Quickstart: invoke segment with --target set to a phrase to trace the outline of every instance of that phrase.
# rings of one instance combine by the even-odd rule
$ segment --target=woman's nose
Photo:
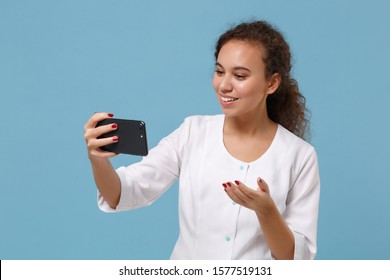
[[[231,82],[230,77],[226,76],[222,78],[221,82],[219,87],[220,91],[224,93],[232,91],[233,88]]]

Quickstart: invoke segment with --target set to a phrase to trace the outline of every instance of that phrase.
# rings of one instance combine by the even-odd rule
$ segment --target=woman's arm
[[[269,190],[267,185],[264,180],[258,179],[259,190],[265,192],[269,197],[268,206],[263,208],[262,210],[257,210],[255,211],[262,229],[266,241],[271,251],[272,255],[275,259],[294,259],[294,253],[295,245],[294,236],[292,232],[284,220],[282,216],[278,210],[272,199],[269,195]]]
[[[98,189],[100,193],[111,208],[115,209],[119,203],[121,192],[121,183],[119,177],[117,173],[112,166],[110,161],[105,158],[90,159],[91,164],[95,182]]]
[[[96,138],[103,134],[114,130],[118,127],[112,124],[96,127],[96,124],[103,119],[114,117],[112,114],[104,113],[95,113],[84,126],[84,137],[86,141],[88,152],[88,156],[90,160],[95,181],[98,189],[111,208],[115,209],[119,202],[121,191],[121,185],[119,177],[108,159],[117,155],[114,153],[102,151],[99,147],[118,141],[117,137],[112,137],[100,139]]]
[[[268,186],[263,179],[258,178],[257,182],[259,187],[256,191],[246,186],[241,182],[235,180],[235,184],[230,182],[223,184],[227,193],[232,200],[245,207],[255,211],[262,229],[267,244],[271,251],[273,257],[277,259],[294,259],[294,237],[292,232],[283,219],[270,195]]]
[[[255,211],[267,242],[273,256],[278,259],[292,258],[297,259],[314,259],[317,251],[317,247],[316,243],[320,189],[320,182],[317,156],[314,148],[310,148],[303,156],[301,163],[297,165],[296,173],[297,177],[294,183],[289,189],[286,201],[286,208],[282,215],[278,210],[270,194],[267,184],[262,180],[258,180],[258,189],[254,190],[245,186],[242,182],[236,181],[236,184],[230,183],[230,186],[225,188],[230,198],[243,206]]]

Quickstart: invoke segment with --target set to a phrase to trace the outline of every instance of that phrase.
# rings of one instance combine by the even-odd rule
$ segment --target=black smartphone
[[[104,134],[98,137],[98,139],[102,138],[118,136],[120,141],[100,147],[102,150],[117,153],[129,154],[134,155],[145,156],[148,154],[148,150],[146,134],[146,127],[145,122],[136,120],[131,120],[111,118],[107,118],[99,122],[96,127],[113,123],[117,124],[117,129],[113,131]]]

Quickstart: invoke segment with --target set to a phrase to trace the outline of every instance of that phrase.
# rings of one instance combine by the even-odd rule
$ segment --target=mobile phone
[[[99,122],[96,127],[113,123],[117,124],[117,129],[113,131],[104,134],[98,137],[98,139],[102,138],[118,136],[120,141],[100,147],[102,150],[117,153],[145,156],[148,154],[148,150],[146,132],[146,127],[145,122],[137,120],[132,120],[111,118],[107,118]]]

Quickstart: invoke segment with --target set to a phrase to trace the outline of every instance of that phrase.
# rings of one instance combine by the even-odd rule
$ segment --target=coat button
[[[230,241],[231,240],[230,236],[226,236],[225,240],[226,238],[226,241]]]

